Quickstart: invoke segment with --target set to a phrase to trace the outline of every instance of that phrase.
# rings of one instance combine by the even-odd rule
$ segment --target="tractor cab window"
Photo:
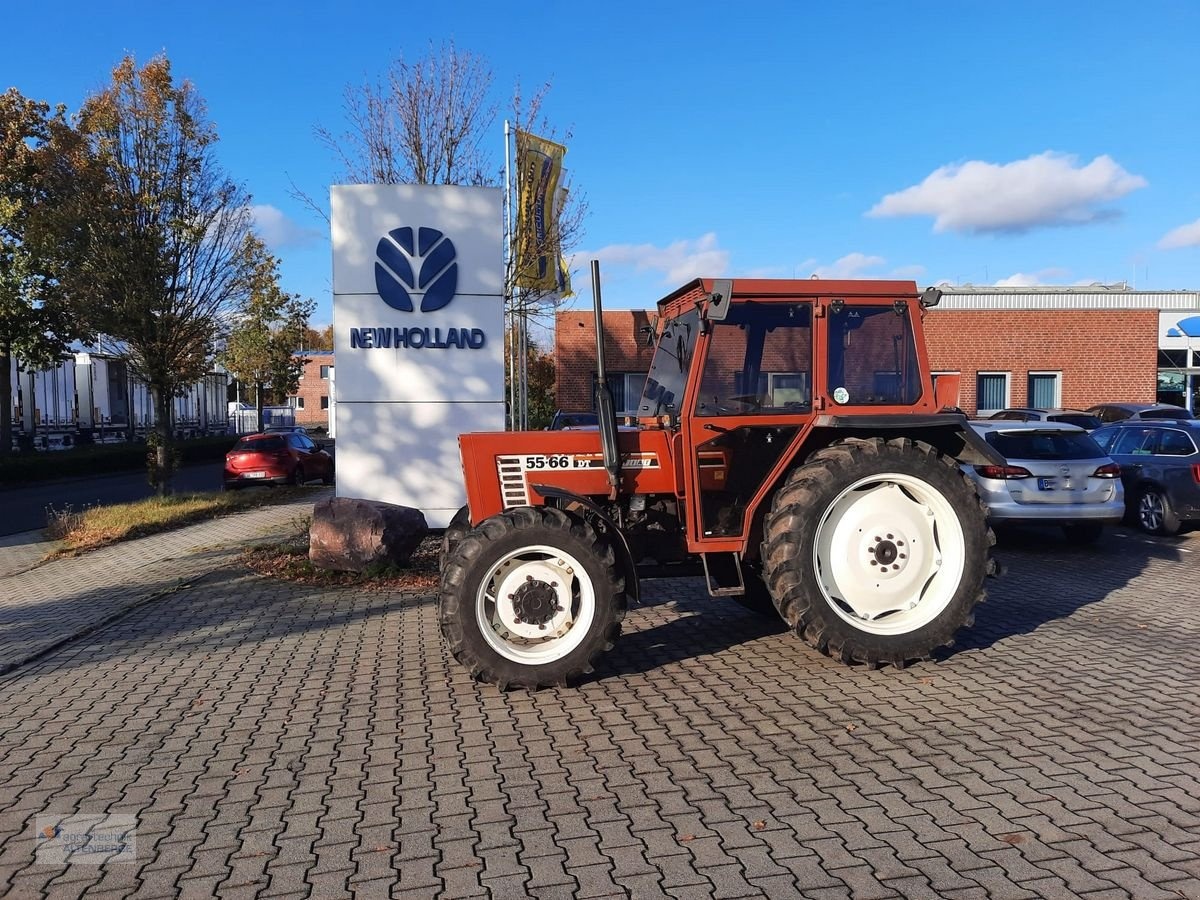
[[[911,405],[919,399],[921,392],[920,372],[907,304],[865,306],[842,304],[835,300],[829,307],[828,324],[828,393],[834,403],[844,405]]]
[[[732,306],[725,321],[714,323],[696,408],[697,416],[748,415],[790,415],[811,410],[811,366],[812,362],[811,305],[807,303],[774,303],[748,302]]]
[[[685,390],[688,371],[699,330],[699,310],[693,309],[663,323],[649,372],[646,378],[637,414],[643,416],[673,415],[679,412]]]

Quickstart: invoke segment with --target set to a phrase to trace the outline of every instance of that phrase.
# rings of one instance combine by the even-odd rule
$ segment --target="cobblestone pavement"
[[[429,897],[731,897],[1200,898],[1200,569],[1200,534],[1178,541],[1145,540],[1120,531],[1091,549],[1070,548],[1049,533],[1001,544],[1008,570],[960,647],[932,664],[874,672],[837,665],[731,603],[702,598],[697,581],[650,582],[616,649],[587,683],[567,690],[504,694],[471,683],[443,652],[431,598],[301,587],[259,579],[232,565],[220,569],[0,678],[0,893],[10,896]],[[111,812],[137,816],[136,861],[99,866],[35,864],[34,816],[46,813]]]
[[[149,599],[176,590],[193,579],[220,566],[229,564],[245,544],[281,530],[292,529],[311,512],[313,501],[332,492],[328,489],[315,489],[303,500],[269,506],[114,545],[77,557],[38,563],[52,547],[37,531],[6,537],[0,545],[0,674],[71,638],[94,628]]]

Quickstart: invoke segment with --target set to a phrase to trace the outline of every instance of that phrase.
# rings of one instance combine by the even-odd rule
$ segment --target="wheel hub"
[[[872,569],[877,569],[880,575],[886,575],[900,571],[907,565],[909,544],[902,535],[890,531],[882,534],[873,534],[867,544],[867,560]]]
[[[544,625],[552,620],[556,613],[560,611],[556,590],[556,584],[534,579],[531,575],[511,596],[516,622],[534,625]]]

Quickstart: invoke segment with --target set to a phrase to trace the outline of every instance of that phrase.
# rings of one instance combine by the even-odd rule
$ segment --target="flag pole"
[[[508,326],[509,360],[508,425],[510,430],[516,430],[516,400],[515,371],[516,349],[515,318],[512,314],[515,267],[513,252],[512,207],[511,197],[510,124],[506,118],[504,125],[505,151],[505,225],[506,231],[505,254],[504,316]]]

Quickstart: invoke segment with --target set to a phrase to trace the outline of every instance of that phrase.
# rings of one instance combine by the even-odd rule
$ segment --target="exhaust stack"
[[[597,382],[594,399],[598,418],[598,426],[604,465],[610,485],[610,500],[615,500],[619,493],[620,460],[617,442],[617,425],[613,398],[606,377],[604,329],[599,268],[599,260],[592,259],[591,263],[597,355]]]

